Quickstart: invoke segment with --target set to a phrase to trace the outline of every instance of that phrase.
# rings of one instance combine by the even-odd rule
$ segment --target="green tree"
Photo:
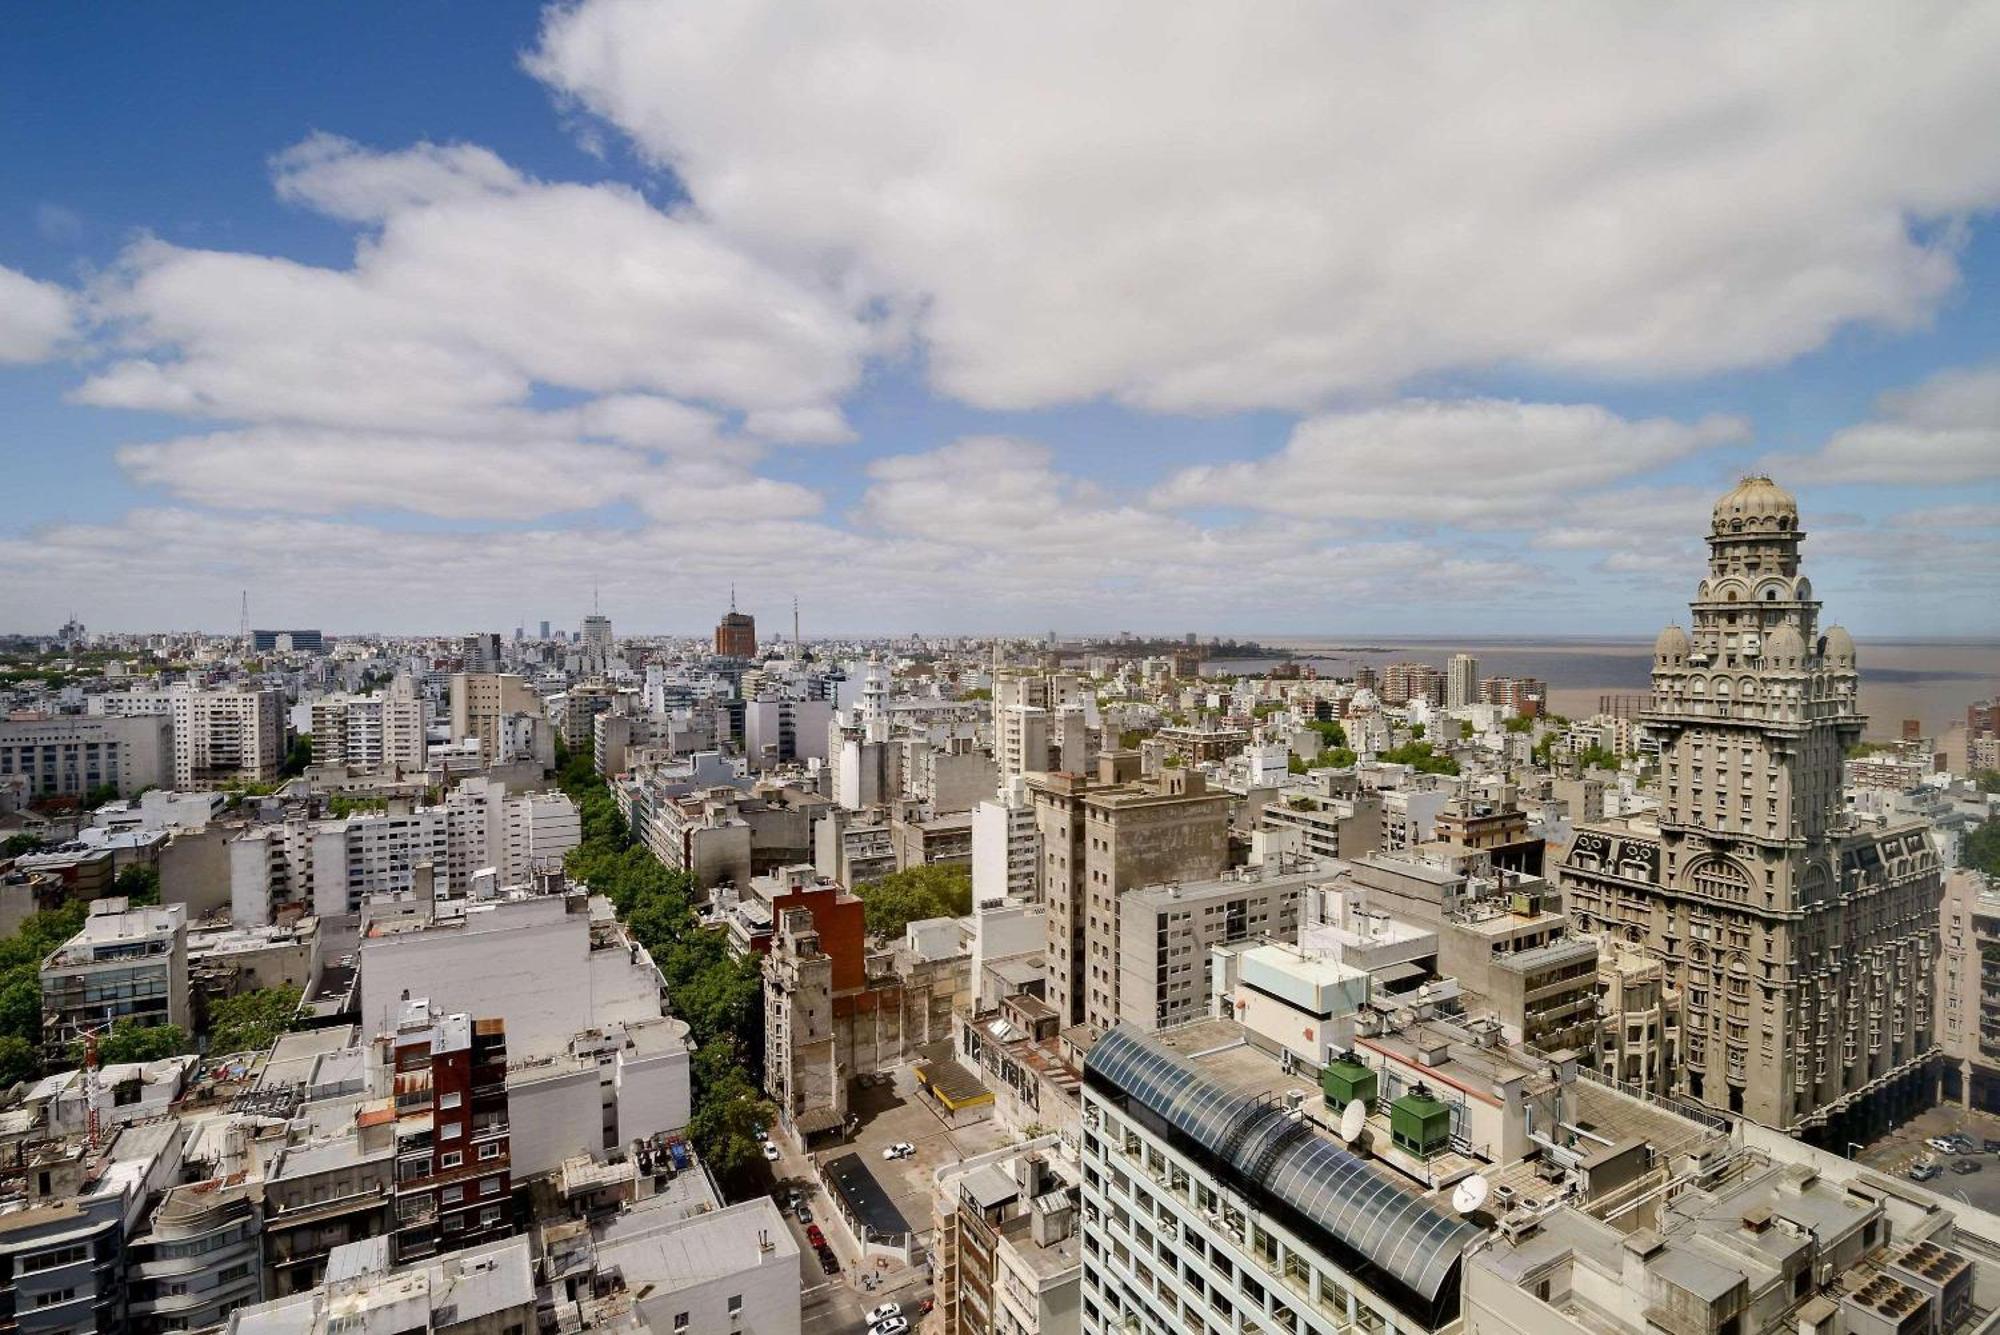
[[[1461,720],[1459,724],[1459,735],[1461,739],[1468,740],[1474,736],[1475,730],[1471,720]]]
[[[92,787],[85,793],[81,804],[87,809],[96,810],[119,797],[117,784],[101,784]]]
[[[1585,748],[1577,758],[1584,768],[1602,768],[1617,771],[1621,765],[1620,757],[1615,753],[1601,746],[1593,744]]]
[[[1409,765],[1419,773],[1460,774],[1460,767],[1450,756],[1437,754],[1428,741],[1414,740],[1383,753],[1380,758],[1387,763]]]
[[[1967,832],[1961,844],[1960,860],[1963,865],[1982,872],[1989,876],[2000,877],[2000,817],[1989,819]]]
[[[1288,756],[1287,767],[1288,773],[1295,775],[1302,775],[1309,772],[1309,767],[1303,759],[1295,753]]]
[[[1521,715],[1515,715],[1504,720],[1503,727],[1509,734],[1523,734],[1531,732],[1534,726],[1534,719]]]
[[[310,734],[301,734],[293,739],[285,757],[281,763],[280,774],[288,778],[301,776],[313,761],[313,742]]]
[[[99,1035],[98,1054],[100,1065],[149,1062],[194,1051],[193,1045],[185,1031],[174,1025],[141,1025],[131,1018],[116,1020],[109,1033]],[[82,1066],[86,1047],[81,1039],[70,1044],[68,1059],[72,1066]]]
[[[1323,746],[1333,748],[1349,746],[1349,740],[1341,723],[1336,720],[1314,720],[1310,726],[1320,733]]]
[[[1411,725],[1411,735],[1413,740],[1421,740],[1425,738],[1427,730],[1426,725],[1420,722]]]
[[[0,1089],[10,1088],[21,1081],[37,1078],[41,1073],[38,1049],[35,1044],[11,1034],[0,1035]]]
[[[866,929],[872,934],[886,939],[900,936],[909,922],[934,917],[959,917],[971,912],[971,871],[967,866],[939,865],[912,868],[857,885],[854,892],[863,900]]]
[[[1975,773],[1973,777],[1975,783],[1984,793],[2000,793],[2000,770],[1983,770]]]
[[[160,904],[160,876],[157,868],[149,865],[130,864],[120,870],[112,883],[112,893],[129,899],[134,907]]]
[[[1334,768],[1350,768],[1358,762],[1358,754],[1352,749],[1343,745],[1337,745],[1321,752],[1320,760],[1324,765]]]
[[[755,1131],[775,1119],[775,1107],[760,1097],[746,1070],[747,1065],[733,1040],[723,1039],[697,1049],[691,1061],[694,1095],[688,1132],[709,1168],[735,1195],[743,1191],[763,1156]]]
[[[330,818],[339,819],[362,813],[387,811],[387,801],[386,797],[334,793],[327,796],[327,810]]]
[[[12,835],[0,842],[0,856],[14,857],[32,853],[40,850],[46,846],[47,841],[40,836],[25,832]]]
[[[290,1028],[296,1016],[301,994],[297,987],[280,986],[252,991],[212,1002],[208,1010],[209,1051],[213,1053],[234,1053],[266,1050]]]

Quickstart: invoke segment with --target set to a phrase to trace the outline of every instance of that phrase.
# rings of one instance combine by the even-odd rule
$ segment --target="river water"
[[[1394,661],[1421,661],[1443,668],[1454,653],[1469,652],[1477,658],[1480,677],[1529,676],[1548,682],[1553,711],[1574,718],[1596,713],[1602,694],[1645,692],[1649,687],[1652,641],[1542,638],[1532,640],[1266,636],[1256,638],[1273,647],[1291,650],[1325,676],[1350,677],[1361,663],[1379,668]],[[2000,642],[1944,641],[1876,641],[1857,644],[1861,708],[1869,716],[1868,737],[1887,739],[1899,734],[1902,720],[1915,717],[1933,737],[1954,722],[1962,722],[1969,703],[2000,694]],[[1204,673],[1242,674],[1269,671],[1270,660],[1218,659],[1203,663]]]

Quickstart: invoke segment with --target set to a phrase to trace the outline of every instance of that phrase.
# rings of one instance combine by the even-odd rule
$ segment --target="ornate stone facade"
[[[1691,603],[1692,629],[1671,625],[1657,637],[1647,724],[1662,743],[1661,807],[1657,817],[1580,828],[1560,872],[1576,925],[1638,946],[1663,963],[1675,1018],[1676,1093],[1843,1149],[1929,1101],[1935,1080],[1933,965],[1938,949],[1939,864],[1921,822],[1863,828],[1849,823],[1842,794],[1842,754],[1861,734],[1854,644],[1842,627],[1818,625],[1820,607],[1799,567],[1800,528],[1795,500],[1767,477],[1750,477],[1716,503],[1709,539],[1710,566]]]

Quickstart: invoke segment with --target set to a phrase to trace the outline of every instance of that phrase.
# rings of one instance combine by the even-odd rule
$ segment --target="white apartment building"
[[[321,916],[356,913],[370,895],[407,891],[415,885],[419,866],[440,867],[447,865],[448,841],[445,810],[438,808],[423,808],[407,812],[359,815],[315,825],[311,837],[310,876],[312,912]]]
[[[358,770],[420,772],[427,763],[427,735],[432,719],[431,702],[419,695],[407,677],[399,677],[386,693],[371,695],[332,694],[311,703],[312,758],[318,764],[346,766]]]
[[[580,812],[568,796],[558,791],[509,795],[504,784],[478,777],[463,780],[445,798],[447,851],[441,865],[447,869],[447,884],[455,894],[464,890],[474,872],[486,867],[495,868],[502,884],[523,884],[539,873],[560,870],[564,855],[581,842]]]
[[[1457,653],[1450,658],[1447,669],[1445,702],[1448,709],[1461,709],[1480,702],[1478,660],[1469,653]]]
[[[419,899],[367,905],[359,951],[359,1009],[365,1029],[379,1028],[410,997],[426,997],[436,1008],[505,1020],[509,1059],[508,1096],[512,1126],[512,1169],[517,1178],[558,1170],[563,1161],[584,1153],[599,1161],[633,1141],[684,1128],[690,1115],[691,1089],[686,1025],[663,1013],[664,981],[649,954],[625,934],[608,902],[569,887],[558,893],[535,893],[518,886],[486,897],[430,902]]]
[[[1083,1090],[1083,1279],[1081,1328],[1085,1335],[1122,1335],[1133,1330],[1215,1335],[1245,1330],[1414,1332],[1438,1330],[1457,1321],[1463,1254],[1481,1229],[1438,1208],[1349,1152],[1315,1122],[1293,1117],[1283,1099],[1301,1079],[1241,1040],[1240,1026],[1200,1025],[1202,1046],[1187,1054],[1121,1026],[1097,1041],[1087,1057]],[[1219,1042],[1209,1031],[1235,1030],[1236,1042]]]
[[[418,886],[417,868],[429,866],[438,894],[464,894],[478,871],[491,867],[501,885],[524,884],[540,874],[560,870],[564,855],[581,842],[580,813],[571,799],[557,791],[510,795],[500,783],[477,777],[460,782],[441,805],[365,813],[327,821],[294,820],[254,828],[229,842],[232,919],[239,928],[269,925],[279,905],[304,902],[318,915],[352,914],[371,896],[411,891]]]
[[[286,746],[286,718],[283,696],[275,690],[174,691],[171,698],[174,735],[174,787],[185,790],[232,782],[270,783],[276,781]]]
[[[972,848],[973,900],[976,905],[996,903],[1009,898],[1026,900],[1037,897],[1041,841],[1033,807],[1017,782],[1003,789],[1000,798],[978,803],[972,811]]]

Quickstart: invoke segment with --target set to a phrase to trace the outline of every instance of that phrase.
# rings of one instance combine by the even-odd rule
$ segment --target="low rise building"
[[[1059,1139],[1050,1135],[939,1170],[933,1192],[933,1282],[937,1329],[944,1335],[1056,1335],[1077,1329],[1080,1316],[1082,1240],[1079,1234],[1080,1191],[1074,1162],[1059,1153]]]
[[[58,1056],[85,1033],[121,1021],[143,1026],[174,1025],[191,1033],[185,910],[179,904],[132,909],[124,898],[94,900],[81,931],[43,960],[40,971],[43,1041],[51,1056]]]

